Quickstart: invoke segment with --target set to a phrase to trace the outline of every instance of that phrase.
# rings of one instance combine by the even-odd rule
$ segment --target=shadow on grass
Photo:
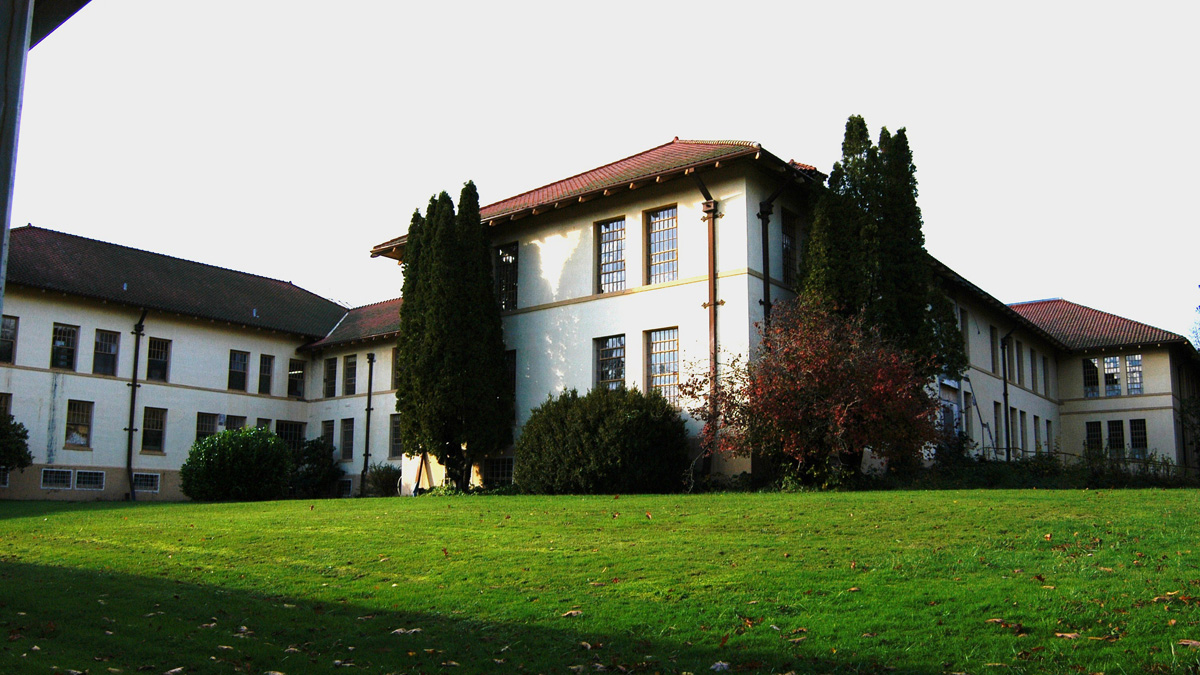
[[[816,654],[781,635],[777,649],[740,649],[716,636],[704,646],[672,640],[667,627],[646,636],[609,632],[586,616],[556,618],[548,625],[482,621],[463,614],[388,607],[386,588],[359,603],[344,601],[324,603],[158,578],[9,562],[0,563],[0,629],[8,639],[0,644],[0,672],[161,672],[182,668],[182,674],[279,671],[288,674],[326,672],[434,673],[519,672],[711,672],[718,662],[728,664],[729,672],[798,672],[876,673],[886,669],[899,673],[931,674],[944,672],[940,664],[881,663],[847,654]]]

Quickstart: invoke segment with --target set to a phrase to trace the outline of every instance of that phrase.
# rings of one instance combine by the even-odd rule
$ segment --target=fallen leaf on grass
[[[454,661],[450,660],[445,662],[444,662],[440,665],[447,667],[458,667],[460,664]]]
[[[1174,626],[1177,622],[1177,620],[1175,619],[1170,619],[1168,622],[1168,626]]]
[[[797,644],[807,639],[807,635],[794,638],[788,639],[788,642],[795,644]]]
[[[178,667],[164,672],[164,675],[182,675],[186,670],[182,667]]]
[[[1200,648],[1200,641],[1188,639],[1182,639],[1176,644],[1193,648]]]
[[[852,587],[848,589],[848,592],[857,592],[861,590],[857,587]]]
[[[1115,571],[1111,568],[1107,567],[1098,566],[1098,570],[1111,573]]]
[[[878,633],[872,632],[866,632],[868,633],[863,633],[861,637],[867,638],[868,637],[875,637],[879,634]]]
[[[582,610],[571,610],[566,612],[561,615],[563,617],[577,617],[582,615]]]
[[[390,633],[395,634],[403,635],[412,634],[422,632],[422,629],[418,627],[409,629],[401,628],[395,629]]]
[[[1057,637],[1067,639],[1078,639],[1081,635],[1078,633],[1066,633],[1056,632],[1055,635]]]

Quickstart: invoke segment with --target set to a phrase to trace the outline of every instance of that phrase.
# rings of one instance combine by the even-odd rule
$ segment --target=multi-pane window
[[[249,353],[243,351],[231,350],[229,357],[228,384],[228,390],[245,391],[247,387],[247,381],[249,357]]]
[[[1098,360],[1094,358],[1083,358],[1082,363],[1083,388],[1085,398],[1094,398],[1099,396]]]
[[[344,461],[352,460],[354,455],[354,424],[355,420],[352,418],[346,418],[341,420],[341,459]]]
[[[335,436],[335,424],[334,420],[324,420],[321,424],[321,436],[322,440],[326,441],[329,445],[333,445],[335,441],[334,434]]]
[[[70,447],[83,448],[90,448],[93,406],[93,402],[68,400],[67,419],[65,434],[65,445]]]
[[[148,341],[147,362],[147,380],[167,382],[168,381],[171,340],[150,337]]]
[[[167,416],[167,409],[147,407],[144,410],[144,416],[142,428],[142,451],[162,452],[164,448],[165,427]]]
[[[677,401],[679,377],[678,340],[678,327],[651,331],[647,332],[647,375],[651,389],[658,392],[672,404]]]
[[[0,363],[14,363],[16,345],[19,321],[17,317],[9,316],[3,316],[0,326]]]
[[[226,430],[237,430],[245,428],[247,424],[247,416],[231,415],[226,415],[226,419],[225,426]]]
[[[596,339],[597,377],[598,386],[609,389],[617,389],[623,387],[625,383],[625,335],[620,335]]]
[[[797,234],[796,215],[784,208],[781,218],[783,281],[788,288],[795,288],[797,279],[799,253]]]
[[[1108,441],[1107,448],[1112,458],[1120,458],[1124,456],[1125,447],[1124,428],[1124,424],[1123,420],[1111,420],[1107,422],[1108,432]]]
[[[103,490],[105,481],[105,471],[99,471],[79,470],[75,472],[75,489],[84,490]]]
[[[218,427],[218,415],[214,413],[197,412],[196,433],[196,442],[202,439],[216,434]]]
[[[487,458],[484,462],[482,476],[482,482],[485,487],[490,488],[506,485],[511,485],[513,481],[513,476],[514,458],[510,456],[509,457]]]
[[[1138,459],[1144,459],[1148,448],[1148,441],[1146,419],[1130,419],[1130,448],[1132,457]]]
[[[1041,429],[1041,420],[1039,416],[1035,415],[1033,417],[1034,447],[1036,452],[1041,453],[1044,449],[1043,447]]]
[[[288,396],[295,398],[304,398],[305,370],[305,363],[303,360],[289,359],[288,382]]]
[[[349,396],[356,394],[356,366],[357,362],[356,355],[348,355],[344,357],[343,370],[343,395]]]
[[[68,370],[75,370],[75,362],[78,339],[79,327],[55,323],[53,326],[52,347],[50,366],[52,368]]]
[[[1097,451],[1101,450],[1103,446],[1102,437],[1102,424],[1098,421],[1086,422],[1085,449],[1091,451]]]
[[[391,384],[391,389],[395,390],[399,388],[400,376],[402,371],[401,366],[399,347],[392,347],[392,361]]]
[[[1029,360],[1030,366],[1030,387],[1032,391],[1037,392],[1038,388],[1038,379],[1036,351],[1031,348]]]
[[[0,416],[4,416],[11,415],[11,411],[12,393],[0,393]]]
[[[647,213],[647,271],[648,283],[652,284],[676,280],[678,275],[677,208],[669,207]]]
[[[335,356],[324,360],[323,397],[330,398],[336,396],[337,364],[337,360]]]
[[[1120,371],[1120,358],[1117,356],[1106,356],[1104,359],[1104,368],[1105,396],[1121,396]]]
[[[263,429],[270,429],[271,423],[271,418],[257,418],[256,424],[256,428]]]
[[[626,286],[625,237],[626,228],[624,218],[597,224],[597,249],[598,289],[600,293],[604,293],[623,290]]]
[[[116,376],[119,340],[120,336],[118,332],[97,329],[95,333],[95,340],[93,356],[93,374]]]
[[[1046,444],[1047,448],[1052,450],[1054,448],[1053,427],[1053,422],[1050,420],[1046,420],[1045,425],[1046,432],[1045,434]]]
[[[403,457],[403,445],[401,433],[401,417],[399,413],[394,413],[390,416],[389,439],[389,446],[388,459],[395,459]]]
[[[43,469],[41,477],[41,489],[70,489],[72,485],[73,472],[71,470],[49,469]]]
[[[265,395],[271,394],[274,363],[274,355],[260,354],[259,376],[258,393]]]
[[[1139,354],[1132,354],[1125,357],[1127,384],[1127,390],[1129,395],[1139,395],[1143,393],[1142,366],[1142,356]]]
[[[497,298],[501,310],[511,310],[517,308],[518,268],[518,242],[512,242],[495,248],[495,277]]]
[[[1042,373],[1043,393],[1047,396],[1051,395],[1050,394],[1049,384],[1050,386],[1049,362],[1047,357],[1043,356],[1041,360],[1042,366]]]
[[[278,420],[276,422],[276,433],[285,443],[291,450],[298,450],[303,446],[305,431],[305,422]]]
[[[155,493],[159,492],[160,486],[160,474],[156,473],[134,473],[133,478],[133,487],[136,492],[151,493]]]

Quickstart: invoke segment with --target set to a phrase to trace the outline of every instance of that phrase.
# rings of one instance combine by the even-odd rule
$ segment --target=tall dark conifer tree
[[[473,183],[468,182],[461,191],[458,214],[450,197],[444,192],[430,200],[425,216],[414,214],[405,253],[405,276],[400,321],[397,410],[401,415],[401,434],[407,455],[427,452],[444,465],[449,476],[461,490],[469,485],[472,464],[511,441],[512,402],[504,371],[504,351],[498,305],[492,291],[490,246],[480,220],[478,194]]]

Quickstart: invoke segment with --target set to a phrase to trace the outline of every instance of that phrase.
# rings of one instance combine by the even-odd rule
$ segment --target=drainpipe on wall
[[[371,414],[373,409],[372,405],[373,389],[373,370],[375,362],[375,355],[372,351],[367,354],[368,368],[368,385],[365,424],[365,432],[363,466],[360,481],[360,496],[365,496],[368,472],[370,452]]]
[[[773,204],[786,187],[789,181],[785,179],[773,193],[764,201],[760,202],[760,208],[757,214],[761,222],[761,238],[763,273],[763,298],[760,302],[764,308],[764,323],[769,323],[772,309],[769,234],[769,225],[771,216],[773,212]]]
[[[126,467],[130,501],[136,501],[133,472],[133,451],[136,414],[136,405],[137,391],[140,386],[138,382],[138,375],[141,339],[144,334],[144,324],[148,311],[144,309],[137,323],[135,323],[133,333],[135,340],[131,379],[128,384],[131,393],[130,397],[129,418],[128,426],[125,430],[127,434],[127,448]]]
[[[709,338],[709,366],[710,378],[715,388],[717,382],[718,356],[717,306],[725,304],[717,299],[717,273],[716,221],[722,215],[718,213],[718,202],[714,199],[701,178],[695,174],[691,174],[697,186],[705,200],[702,206],[704,214],[703,219],[707,225],[707,269],[708,300],[702,306],[708,310]]]
[[[1002,354],[1003,398],[1005,429],[1004,427],[1005,450],[1006,462],[1011,461],[1011,426],[1009,404],[1009,396],[1008,383],[1009,379],[1008,368],[1008,343],[1012,334],[1015,330],[1015,328],[1006,333],[1001,339],[1000,343]]]

